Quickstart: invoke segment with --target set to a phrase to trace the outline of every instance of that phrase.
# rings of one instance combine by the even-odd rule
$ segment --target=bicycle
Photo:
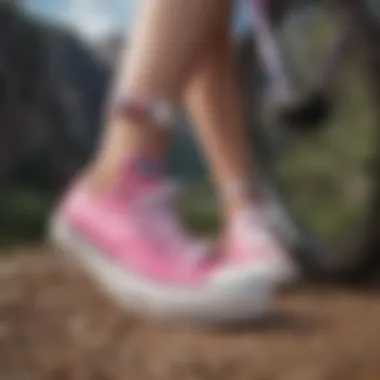
[[[379,187],[379,172],[380,150],[376,140],[375,114],[370,121],[371,103],[376,95],[368,93],[361,74],[367,74],[376,92],[379,85],[379,55],[371,54],[371,49],[375,49],[380,27],[380,7],[376,9],[376,3],[353,1],[289,1],[275,25],[276,38],[270,26],[268,7],[265,1],[247,0],[252,12],[254,37],[250,36],[241,43],[237,52],[248,122],[251,132],[256,164],[269,191],[277,194],[278,203],[296,232],[293,244],[297,260],[301,263],[307,274],[323,280],[367,280],[378,267]],[[268,88],[280,95],[275,108],[266,96]],[[295,93],[304,93],[302,97],[282,106],[281,102],[292,97]],[[261,51],[259,62],[255,62],[256,70],[252,69],[254,62],[252,52]],[[271,73],[269,80],[262,81],[262,76],[268,73],[268,68]],[[359,109],[364,109],[360,118],[353,122]],[[347,85],[355,86],[355,91],[347,89]],[[252,40],[259,43],[255,50]],[[261,39],[256,37],[258,33],[262,33]],[[362,103],[354,110],[358,102]]]

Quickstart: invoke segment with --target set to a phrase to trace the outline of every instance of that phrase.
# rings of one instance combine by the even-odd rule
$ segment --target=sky
[[[139,0],[24,0],[28,10],[37,15],[48,19],[54,21],[68,24],[81,33],[85,38],[96,39],[110,33],[121,31],[130,28],[139,6]],[[246,11],[239,7],[236,13],[236,22],[241,27],[249,26],[249,19]]]

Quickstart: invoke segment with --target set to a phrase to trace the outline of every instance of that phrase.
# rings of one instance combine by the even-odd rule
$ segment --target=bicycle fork
[[[283,63],[282,54],[273,31],[268,12],[268,0],[245,0],[250,7],[251,11],[252,23],[253,37],[256,42],[260,58],[268,76],[269,82],[273,91],[274,96],[282,103],[294,102],[297,97],[297,91],[294,84],[289,77]]]

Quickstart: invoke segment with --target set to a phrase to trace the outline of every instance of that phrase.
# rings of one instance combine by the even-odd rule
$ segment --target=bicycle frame
[[[281,99],[292,98],[297,92],[295,85],[291,79],[289,74],[285,68],[281,51],[274,33],[274,29],[269,17],[269,0],[243,0],[250,6],[252,21],[252,34],[257,46],[263,69],[268,76],[269,82],[273,89],[275,94],[279,94]],[[349,50],[350,46],[350,39],[352,30],[351,25],[350,18],[346,17],[341,24],[338,31],[323,57],[315,77],[313,90],[328,90],[333,78],[340,68],[344,58]]]
[[[252,27],[253,37],[256,42],[262,65],[268,75],[270,84],[274,86],[274,92],[284,98],[293,97],[296,91],[284,67],[281,52],[274,34],[271,22],[270,23],[268,12],[268,0],[245,0],[250,5],[252,21]]]

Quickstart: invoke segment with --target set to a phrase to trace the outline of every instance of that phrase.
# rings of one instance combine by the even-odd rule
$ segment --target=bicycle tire
[[[376,174],[369,202],[370,206],[365,216],[365,226],[362,232],[347,250],[342,248],[339,253],[331,251],[322,239],[307,225],[300,223],[296,216],[287,194],[274,170],[276,158],[275,150],[284,145],[284,140],[292,138],[288,131],[282,133],[286,128],[275,125],[273,121],[267,126],[265,121],[256,118],[258,100],[262,93],[251,90],[258,87],[258,77],[252,74],[252,62],[256,61],[252,55],[252,42],[246,39],[238,47],[238,63],[245,95],[244,100],[248,125],[256,125],[256,128],[250,128],[255,155],[255,160],[260,171],[268,182],[272,191],[276,192],[285,209],[290,220],[297,229],[298,237],[294,244],[294,250],[296,259],[304,270],[306,275],[316,280],[347,282],[361,282],[372,278],[374,274],[378,272],[380,262],[379,258],[380,240],[378,233],[380,226],[380,147],[378,143],[372,159]],[[362,56],[365,62],[366,74],[372,87],[371,101],[380,101],[380,84],[380,55],[371,53],[377,48],[380,24],[360,1],[353,0],[341,3],[353,17],[356,38],[361,42],[363,47]],[[299,128],[293,128],[293,133],[299,135]],[[379,112],[375,117],[379,125],[380,117]],[[268,131],[272,132],[272,136],[268,138]]]

